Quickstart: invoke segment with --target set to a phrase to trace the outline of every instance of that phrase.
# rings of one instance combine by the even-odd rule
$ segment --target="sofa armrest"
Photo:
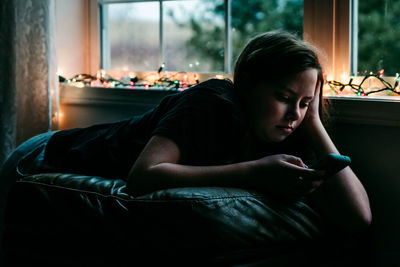
[[[99,177],[70,174],[48,173],[25,177],[15,183],[8,197],[6,220],[6,230],[4,243],[12,260],[21,259],[21,251],[31,253],[24,258],[55,263],[59,258],[70,257],[81,262],[83,258],[93,265],[93,254],[100,262],[109,261],[113,264],[116,259],[113,255],[120,255],[118,261],[126,262],[133,258],[147,258],[157,254],[161,262],[196,258],[199,262],[214,263],[231,261],[235,262],[262,259],[294,253],[294,255],[312,257],[324,236],[324,225],[319,215],[304,200],[287,204],[276,202],[257,192],[233,188],[204,187],[192,188],[176,188],[158,191],[135,198],[125,193],[125,182],[121,180],[111,180]]]
[[[126,193],[126,181],[119,179],[108,179],[103,177],[97,176],[89,176],[77,174],[63,173],[41,173],[24,177],[23,177],[18,181],[23,182],[28,182],[50,186],[58,187],[62,188],[66,190],[75,190],[78,192],[84,193],[84,192],[103,195],[106,196],[113,196],[121,198],[127,200],[134,198]]]
[[[205,232],[214,237],[215,245],[225,246],[229,244],[236,246],[248,246],[296,242],[316,239],[322,235],[322,224],[319,216],[305,201],[298,201],[290,203],[284,203],[272,200],[265,195],[252,191],[235,188],[205,187],[177,188],[161,190],[135,198],[126,193],[126,181],[107,179],[102,177],[55,173],[47,173],[28,176],[16,182],[10,197],[9,206],[19,202],[20,206],[31,205],[31,201],[39,200],[54,208],[49,214],[55,213],[62,217],[66,217],[62,222],[68,222],[70,217],[87,218],[91,223],[95,216],[96,220],[116,223],[148,225],[156,223],[162,231],[180,231],[184,228],[188,229],[188,235],[195,234],[195,227],[203,227]],[[34,195],[27,199],[33,192]],[[193,228],[187,227],[192,224]]]

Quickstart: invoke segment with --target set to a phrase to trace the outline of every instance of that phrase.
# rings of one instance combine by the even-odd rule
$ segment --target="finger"
[[[288,167],[287,171],[293,178],[298,184],[301,180],[308,181],[322,181],[325,177],[325,171],[310,169],[306,167],[302,167],[287,161],[282,163]]]
[[[323,180],[325,175],[325,171],[318,170],[301,167],[294,165],[292,165],[293,174],[297,177],[302,177],[302,179],[309,181],[318,181]]]
[[[299,177],[299,179],[297,181],[297,188],[300,188],[307,191],[313,188],[319,187],[319,185],[323,182],[322,180],[318,180],[318,181],[304,179],[303,177]]]
[[[286,159],[285,157],[286,162],[293,164],[300,167],[306,167],[306,166],[303,162],[301,158],[295,156],[287,155]]]
[[[312,181],[312,185],[314,188],[318,188],[320,186],[324,183],[324,180],[321,180],[317,181]]]
[[[324,181],[322,180],[318,181],[314,181],[302,179],[298,179],[296,184],[294,186],[293,184],[289,194],[305,196],[310,194],[316,190],[322,185]]]
[[[319,96],[321,92],[321,83],[322,82],[318,81],[315,91],[315,96]]]
[[[322,170],[311,169],[307,169],[307,175],[304,176],[304,180],[305,179],[313,181],[321,181],[325,179],[326,177],[326,171]]]

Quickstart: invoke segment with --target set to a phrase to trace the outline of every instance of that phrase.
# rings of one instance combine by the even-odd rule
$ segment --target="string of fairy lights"
[[[79,74],[68,80],[61,76],[59,76],[59,81],[69,84],[76,87],[95,87],[114,88],[137,89],[155,89],[176,90],[189,88],[193,86],[198,83],[198,78],[195,74],[195,83],[190,83],[184,79],[177,79],[169,77],[162,77],[158,79],[151,82],[144,80],[139,80],[138,77],[124,77],[121,79],[115,79],[110,76],[106,78],[100,78],[87,74]]]
[[[345,89],[349,89],[355,95],[362,97],[364,97],[382,92],[387,91],[387,95],[393,95],[397,96],[400,95],[399,83],[400,77],[398,73],[396,73],[395,81],[393,85],[383,78],[384,70],[385,69],[381,69],[378,73],[375,74],[371,72],[363,77],[359,83],[353,82],[355,78],[351,76],[348,83],[343,83],[338,81],[332,80],[328,80],[326,83],[332,92],[337,95],[341,95]],[[371,79],[375,79],[380,86],[375,86],[371,87],[370,83]]]
[[[98,71],[96,76],[88,74],[76,74],[72,79],[67,79],[59,75],[59,81],[69,84],[76,87],[95,87],[114,88],[137,89],[174,90],[183,90],[191,87],[199,83],[199,75],[196,73],[185,73],[185,72],[169,73],[163,72],[164,66],[162,63],[156,75],[151,75],[142,74],[139,80],[138,76],[132,74],[123,76],[119,79],[114,78],[104,70]]]
[[[98,72],[101,73],[95,76],[87,74],[79,74],[68,80],[59,75],[59,80],[77,87],[98,87],[113,88],[144,89],[173,90],[183,90],[191,87],[199,83],[199,76],[195,73],[177,73],[170,75],[162,74],[162,68],[160,67],[157,78],[147,79],[145,77],[140,80],[137,76],[125,76],[120,79],[116,79],[112,77],[104,71]],[[386,91],[386,96],[400,96],[400,76],[397,72],[393,85],[383,77],[384,71],[383,69],[376,73],[371,72],[362,77],[350,77],[348,82],[327,79],[326,86],[331,92],[334,95],[340,96],[344,94],[347,96],[356,96],[365,97]],[[223,78],[222,75],[216,75],[216,78]],[[374,86],[370,86],[373,82]],[[191,76],[189,80],[189,75]]]

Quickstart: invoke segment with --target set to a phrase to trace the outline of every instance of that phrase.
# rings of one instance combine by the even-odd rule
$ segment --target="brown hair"
[[[239,101],[255,86],[265,81],[279,82],[280,81],[286,81],[303,71],[309,69],[316,69],[318,72],[318,81],[321,87],[320,106],[320,115],[323,116],[322,103],[323,105],[322,96],[323,77],[322,68],[317,56],[316,49],[309,44],[301,40],[294,35],[284,31],[278,30],[264,33],[256,36],[249,41],[237,59],[234,70],[234,82],[235,94]]]

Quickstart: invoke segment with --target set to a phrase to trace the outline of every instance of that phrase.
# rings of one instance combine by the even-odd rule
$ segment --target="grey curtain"
[[[18,144],[35,135],[57,128],[58,124],[57,116],[58,112],[58,84],[56,72],[56,59],[54,35],[55,27],[55,0],[0,0],[0,7],[0,167]],[[8,177],[0,177],[0,241],[2,237],[5,201],[9,189],[14,181]],[[0,242],[0,266],[4,266],[3,251]]]
[[[55,31],[55,0],[2,0],[0,15],[0,134],[0,167],[9,154],[16,146],[30,137],[57,128],[58,124],[58,84],[56,72]]]

